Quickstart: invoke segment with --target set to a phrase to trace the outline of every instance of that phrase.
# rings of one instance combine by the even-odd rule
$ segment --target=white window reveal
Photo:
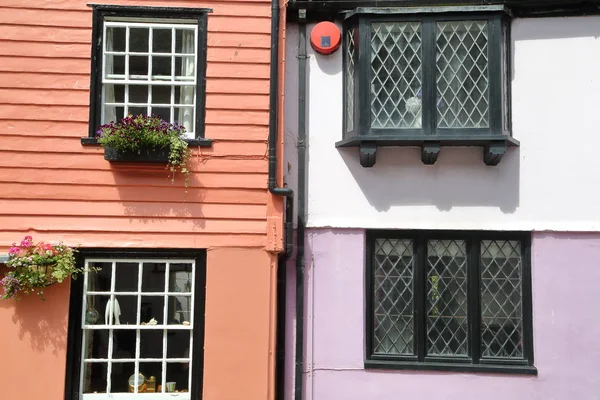
[[[196,260],[147,259],[143,260],[113,259],[87,259],[85,269],[102,268],[99,272],[85,274],[83,286],[83,305],[81,319],[83,331],[80,393],[82,399],[127,399],[140,396],[145,399],[190,399],[194,324],[194,286],[196,267]]]
[[[103,43],[102,106],[101,123],[107,123],[118,120],[129,114],[157,115],[164,120],[184,126],[189,138],[195,138],[198,25],[168,22],[139,22],[105,21],[103,29]]]

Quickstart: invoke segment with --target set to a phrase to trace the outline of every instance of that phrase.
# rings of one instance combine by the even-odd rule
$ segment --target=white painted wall
[[[510,149],[498,167],[488,167],[483,163],[481,148],[443,148],[436,165],[430,166],[421,164],[419,148],[378,148],[376,165],[371,169],[360,166],[357,148],[337,149],[334,145],[342,136],[342,51],[329,56],[318,55],[309,47],[308,119],[309,151],[308,227],[361,227],[366,228],[600,231],[600,17],[567,18],[517,19],[512,24],[513,52],[513,136],[521,142],[520,148]],[[287,74],[286,95],[288,104],[287,111],[294,109],[298,91],[297,75]],[[286,132],[293,137],[297,131],[297,119],[287,113]],[[292,26],[288,34],[288,47],[297,48],[296,27]],[[295,151],[288,135],[288,157]],[[288,72],[291,64],[298,60],[288,56]]]

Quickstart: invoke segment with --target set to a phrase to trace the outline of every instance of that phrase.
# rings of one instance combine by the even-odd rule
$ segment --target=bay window
[[[484,163],[496,166],[508,146],[519,145],[511,136],[509,101],[509,19],[500,6],[485,7],[393,8],[359,9],[349,13],[344,23],[344,60],[343,64],[344,94],[344,135],[337,147],[359,146],[361,155],[361,164],[366,167],[374,166],[377,146],[421,146],[423,163],[434,164],[442,146],[484,146]]]

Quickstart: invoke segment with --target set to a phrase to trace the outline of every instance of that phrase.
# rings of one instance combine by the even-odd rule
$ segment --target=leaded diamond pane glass
[[[483,240],[481,245],[481,353],[483,357],[523,358],[523,334],[522,271],[523,267],[520,241]]]
[[[372,24],[371,52],[371,128],[421,128],[422,124],[421,109],[422,63],[421,49],[422,45],[421,24],[414,22],[387,22]]]
[[[377,239],[375,243],[374,260],[374,325],[373,346],[375,354],[399,354],[410,355],[414,354],[414,308],[413,297],[414,291],[413,284],[414,270],[413,265],[414,257],[412,240],[390,239]]]
[[[438,102],[437,113],[437,127],[442,128],[489,128],[489,88],[488,65],[488,26],[486,21],[448,21],[437,23],[436,42],[437,95],[442,101]]]
[[[354,128],[354,93],[355,95],[354,87],[355,65],[355,41],[354,36],[355,30],[352,28],[346,32],[346,63],[345,67],[346,91],[346,108],[345,112],[346,118],[346,132],[351,132]]]
[[[468,338],[467,303],[467,267],[466,242],[462,240],[429,240],[427,247],[427,346],[427,354],[432,355],[468,355],[468,350],[467,342]]]

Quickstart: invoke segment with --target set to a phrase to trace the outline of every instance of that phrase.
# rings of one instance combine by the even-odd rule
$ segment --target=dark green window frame
[[[436,162],[441,146],[484,146],[484,162],[488,165],[498,165],[508,146],[518,146],[519,142],[511,137],[510,98],[510,14],[501,6],[479,7],[381,8],[357,9],[346,16],[343,32],[343,64],[344,108],[343,139],[336,143],[336,147],[359,147],[362,167],[372,167],[376,160],[376,150],[378,146],[420,146],[422,150],[422,162],[430,165]],[[442,24],[463,22],[468,24],[474,21],[484,22],[486,26],[486,47],[484,56],[487,61],[487,109],[486,123],[479,126],[440,126],[438,118],[439,105],[444,99],[438,91],[439,79],[437,46],[439,37],[436,30]],[[373,53],[373,41],[376,37],[377,25],[384,23],[411,23],[420,25],[420,77],[419,94],[421,126],[383,126],[373,122],[372,94],[374,90],[372,64],[378,56]],[[411,77],[398,78],[398,92],[407,93],[405,85],[411,83]],[[397,98],[393,101],[399,109],[404,109],[405,98]],[[399,59],[403,53],[398,49]],[[413,96],[417,89],[411,88]]]
[[[531,274],[531,236],[529,232],[415,231],[368,231],[366,245],[366,336],[365,367],[377,369],[464,371],[537,375],[533,352]],[[456,251],[460,258],[452,258],[450,246]]]

